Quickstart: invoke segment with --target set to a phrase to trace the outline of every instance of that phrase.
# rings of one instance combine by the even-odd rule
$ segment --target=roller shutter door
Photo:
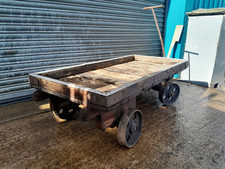
[[[0,3],[0,104],[4,104],[26,99],[29,99],[34,89],[31,89],[28,82],[28,74],[49,69],[94,61],[132,54],[137,54],[161,56],[161,47],[154,21],[151,11],[142,11],[143,7],[165,4],[165,0],[115,0],[111,1],[105,0],[97,0],[93,1],[85,0],[29,0],[17,1],[1,0]],[[164,21],[165,9],[155,9],[162,33],[164,28]]]

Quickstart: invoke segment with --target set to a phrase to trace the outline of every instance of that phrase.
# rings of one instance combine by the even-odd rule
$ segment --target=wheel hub
[[[170,92],[169,97],[172,98],[173,98],[175,94],[172,90],[172,92]]]
[[[138,126],[134,123],[133,123],[130,129],[131,134],[132,133],[134,133],[138,130]]]
[[[62,114],[64,111],[62,108],[59,110],[59,114]]]

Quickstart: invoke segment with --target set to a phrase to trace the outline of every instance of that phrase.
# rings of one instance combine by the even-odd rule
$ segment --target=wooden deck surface
[[[139,79],[150,74],[153,74],[167,68],[171,67],[171,64],[175,64],[170,62],[166,62],[162,63],[162,62],[157,63],[153,62],[148,62],[145,60],[134,60],[132,61],[104,68],[86,72],[84,73],[76,74],[60,78],[58,79],[67,82],[73,83],[77,85],[94,89],[104,92],[110,91],[114,89],[122,86],[126,84]]]
[[[172,59],[150,56],[130,55],[117,58],[71,66],[35,73],[29,75],[29,79],[31,86],[43,92],[63,98],[89,107],[97,105],[107,109],[112,106],[130,97],[134,97],[144,90],[152,87],[171,77],[188,67],[188,61],[179,59]]]

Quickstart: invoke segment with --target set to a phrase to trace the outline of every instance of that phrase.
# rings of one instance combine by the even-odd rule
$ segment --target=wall
[[[225,7],[225,0],[195,0],[193,3],[193,8],[194,10],[200,8],[206,8],[204,9],[214,8]]]
[[[187,28],[188,22],[188,18],[185,12],[189,12],[200,8],[206,8],[206,9],[210,8],[214,8],[225,7],[225,0],[168,0],[168,9],[166,25],[165,38],[165,42],[164,40],[165,46],[165,51],[167,55],[171,43],[176,25],[184,25],[183,33],[182,33],[181,37],[180,42],[175,45],[174,49],[171,54],[171,58],[183,58],[186,38]]]

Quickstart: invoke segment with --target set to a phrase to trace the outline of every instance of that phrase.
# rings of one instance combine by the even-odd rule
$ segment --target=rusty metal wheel
[[[140,110],[136,110],[132,109],[124,113],[120,120],[117,133],[118,142],[122,145],[128,147],[126,148],[130,148],[134,146],[138,141],[139,140],[142,129],[142,113]]]
[[[174,83],[170,84],[166,84],[162,86],[159,92],[159,100],[165,105],[170,105],[174,103],[178,98],[180,93],[180,89],[179,85],[178,85]]]
[[[50,99],[50,105],[51,109],[53,112],[54,116],[55,116],[60,119],[63,120],[70,120],[74,119],[75,114],[80,110],[80,108],[78,104],[68,101],[61,99]]]

